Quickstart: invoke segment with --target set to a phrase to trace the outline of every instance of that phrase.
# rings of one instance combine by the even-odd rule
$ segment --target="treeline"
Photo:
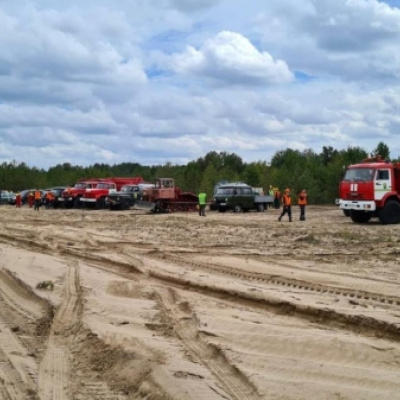
[[[294,194],[303,189],[307,189],[311,204],[332,204],[338,193],[338,185],[344,170],[345,166],[361,161],[369,155],[365,150],[359,147],[349,147],[345,150],[336,150],[331,147],[324,147],[319,155],[310,149],[303,151],[288,149],[277,152],[272,158],[270,163],[263,161],[245,163],[239,155],[222,152],[213,151],[200,158],[185,165],[174,165],[168,162],[164,165],[144,166],[137,163],[124,163],[113,165],[101,164],[97,163],[89,167],[75,166],[68,163],[60,164],[46,170],[35,167],[31,168],[24,163],[11,162],[0,164],[0,188],[15,191],[33,188],[46,188],[54,186],[73,186],[77,180],[84,178],[141,176],[146,181],[151,182],[157,177],[171,177],[175,179],[176,185],[185,190],[196,192],[203,188],[212,197],[214,186],[221,181],[241,181],[256,187],[261,187],[265,189],[272,185],[282,190],[288,186]],[[382,141],[372,153],[381,155],[385,158],[389,158],[389,149]]]

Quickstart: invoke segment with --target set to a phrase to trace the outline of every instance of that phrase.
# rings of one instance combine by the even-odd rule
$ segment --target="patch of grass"
[[[36,286],[36,288],[42,290],[47,290],[52,291],[54,288],[54,283],[52,281],[48,280],[49,281],[45,281],[39,282]]]
[[[316,238],[314,234],[308,234],[306,235],[301,237],[295,240],[297,241],[304,242],[308,243],[313,244],[319,243],[321,241],[317,238]]]
[[[359,241],[360,239],[360,234],[356,232],[346,231],[341,231],[336,233],[336,236],[347,241],[355,240]]]

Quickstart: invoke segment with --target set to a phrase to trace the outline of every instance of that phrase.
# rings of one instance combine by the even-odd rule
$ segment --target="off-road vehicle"
[[[213,198],[213,206],[212,208],[221,212],[226,212],[227,210],[231,210],[235,212],[254,210],[261,212],[267,209],[268,205],[272,204],[274,200],[272,196],[259,195],[258,191],[256,191],[249,185],[239,182],[230,183],[219,186]]]

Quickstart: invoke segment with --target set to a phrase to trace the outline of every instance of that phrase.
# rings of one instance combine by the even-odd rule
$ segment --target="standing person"
[[[307,197],[307,193],[305,189],[304,189],[298,194],[297,198],[298,200],[298,204],[300,208],[300,221],[305,221],[305,209],[308,202],[307,203],[308,198]]]
[[[268,195],[273,196],[274,196],[274,190],[273,185],[271,185],[269,186]]]
[[[269,195],[273,197],[273,199],[275,194],[273,185],[271,185],[269,186],[268,195]],[[271,203],[267,206],[270,208],[272,208],[273,204],[274,203]]]
[[[286,214],[288,214],[289,220],[289,222],[292,222],[291,203],[290,191],[287,187],[287,190],[286,188],[283,197],[282,195],[282,200],[283,210],[278,220],[281,221],[282,217]]]
[[[34,210],[39,211],[42,199],[42,196],[40,191],[36,189],[34,193]]]
[[[280,207],[281,195],[280,191],[276,186],[274,189],[274,205],[275,209],[279,209]]]
[[[199,206],[199,216],[205,216],[205,211],[207,199],[207,193],[206,195],[205,191],[201,190],[198,196]]]
[[[29,191],[28,196],[28,202],[29,208],[32,208],[34,204],[34,195],[33,191]]]
[[[19,192],[17,192],[16,197],[16,203],[15,201],[16,208],[21,208],[22,200],[21,193]]]
[[[46,205],[46,209],[48,209],[54,205],[54,196],[52,191],[50,189],[48,192],[47,190],[45,197]]]

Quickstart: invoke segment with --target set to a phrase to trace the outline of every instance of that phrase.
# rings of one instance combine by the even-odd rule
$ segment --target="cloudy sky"
[[[360,146],[370,153],[381,140],[389,146],[392,158],[400,155],[400,0],[151,0],[20,0],[16,1],[0,0],[0,162],[15,161],[45,169],[64,162],[86,166],[97,162],[111,164],[134,161],[144,165],[171,163],[185,164],[212,151],[224,151],[237,154],[246,162],[262,160],[268,162],[276,152],[288,148],[302,150],[310,148],[319,153],[324,145],[344,150],[349,146]]]

